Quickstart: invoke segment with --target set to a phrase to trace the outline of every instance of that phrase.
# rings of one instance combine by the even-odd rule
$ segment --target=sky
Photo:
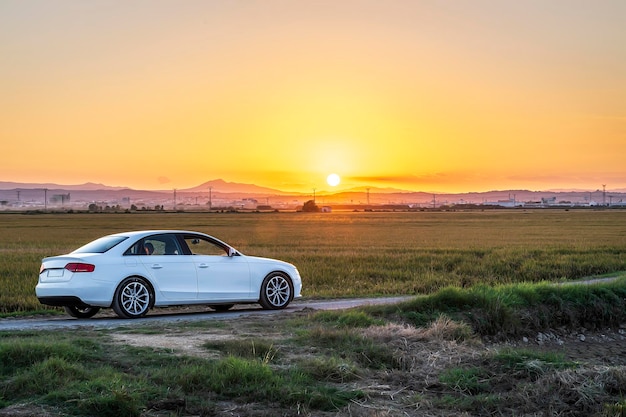
[[[297,0],[0,0],[0,181],[76,184],[91,182],[142,189],[185,189],[217,178],[291,191],[377,187],[430,192],[464,192],[513,189],[521,190],[626,188],[626,0]],[[333,172],[341,178],[339,185],[331,186],[325,180]]]

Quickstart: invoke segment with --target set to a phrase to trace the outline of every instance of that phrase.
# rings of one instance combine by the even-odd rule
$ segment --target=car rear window
[[[79,248],[71,253],[104,253],[117,245],[128,238],[124,236],[105,236],[89,243]]]

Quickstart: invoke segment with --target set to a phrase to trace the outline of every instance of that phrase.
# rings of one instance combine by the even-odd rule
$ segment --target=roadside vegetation
[[[432,321],[442,314],[468,324],[474,332],[484,337],[497,338],[505,340],[511,337],[534,335],[546,329],[576,329],[583,328],[593,331],[608,328],[617,328],[626,322],[626,275],[618,280],[604,284],[556,285],[547,283],[535,284],[515,284],[491,287],[480,285],[465,289],[449,287],[427,297],[419,297],[395,306],[370,307],[369,311],[387,317],[396,315],[404,321],[416,326],[423,326]]]
[[[39,304],[33,292],[42,257],[66,253],[97,237],[119,231],[168,228],[199,230],[225,240],[247,254],[277,258],[294,263],[299,269],[304,281],[303,296],[308,297],[353,297],[379,295],[429,294],[447,287],[467,288],[477,285],[491,286],[514,283],[558,282],[626,270],[626,211],[616,210],[543,210],[527,211],[510,210],[503,211],[380,213],[372,212],[302,213],[166,213],[91,214],[87,213],[59,214],[0,214],[0,316],[47,309]]]
[[[509,341],[547,331],[572,332],[589,325],[604,329],[624,321],[625,278],[610,283],[575,286],[548,286],[544,284],[515,284],[493,288],[447,289],[390,307],[374,306],[343,311],[307,312],[214,322],[177,323],[176,327],[152,326],[98,330],[0,332],[0,416],[22,415],[73,416],[208,416],[212,415],[269,416],[339,416],[384,417],[414,415],[525,415],[614,416],[623,413],[626,391],[626,358],[571,359],[564,351]],[[200,354],[158,344],[155,337],[195,343]]]

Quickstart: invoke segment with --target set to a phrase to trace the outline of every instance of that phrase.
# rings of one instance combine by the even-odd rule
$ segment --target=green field
[[[447,286],[467,287],[475,285],[568,280],[626,270],[626,210],[504,210],[498,211],[440,212],[340,212],[320,214],[301,213],[210,213],[46,214],[0,214],[0,314],[42,309],[33,293],[42,257],[66,253],[99,236],[120,231],[148,229],[191,229],[211,234],[233,245],[246,254],[273,257],[294,263],[301,270],[304,297],[342,297],[430,293]]]

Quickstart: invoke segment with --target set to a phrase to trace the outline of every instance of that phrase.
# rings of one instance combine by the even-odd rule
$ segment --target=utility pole
[[[315,205],[316,199],[316,188],[313,188],[313,201]]]
[[[209,190],[209,212],[211,211],[212,205],[212,188],[210,185]]]
[[[44,188],[44,210],[47,211],[47,193],[48,189],[46,188]]]
[[[603,186],[603,206],[607,205],[606,204],[606,184],[601,185]]]
[[[370,203],[370,188],[368,188],[370,187],[366,188],[367,194],[367,204],[369,207]]]
[[[176,212],[177,198],[176,193],[177,189],[175,188],[173,189],[174,197],[174,209]]]

